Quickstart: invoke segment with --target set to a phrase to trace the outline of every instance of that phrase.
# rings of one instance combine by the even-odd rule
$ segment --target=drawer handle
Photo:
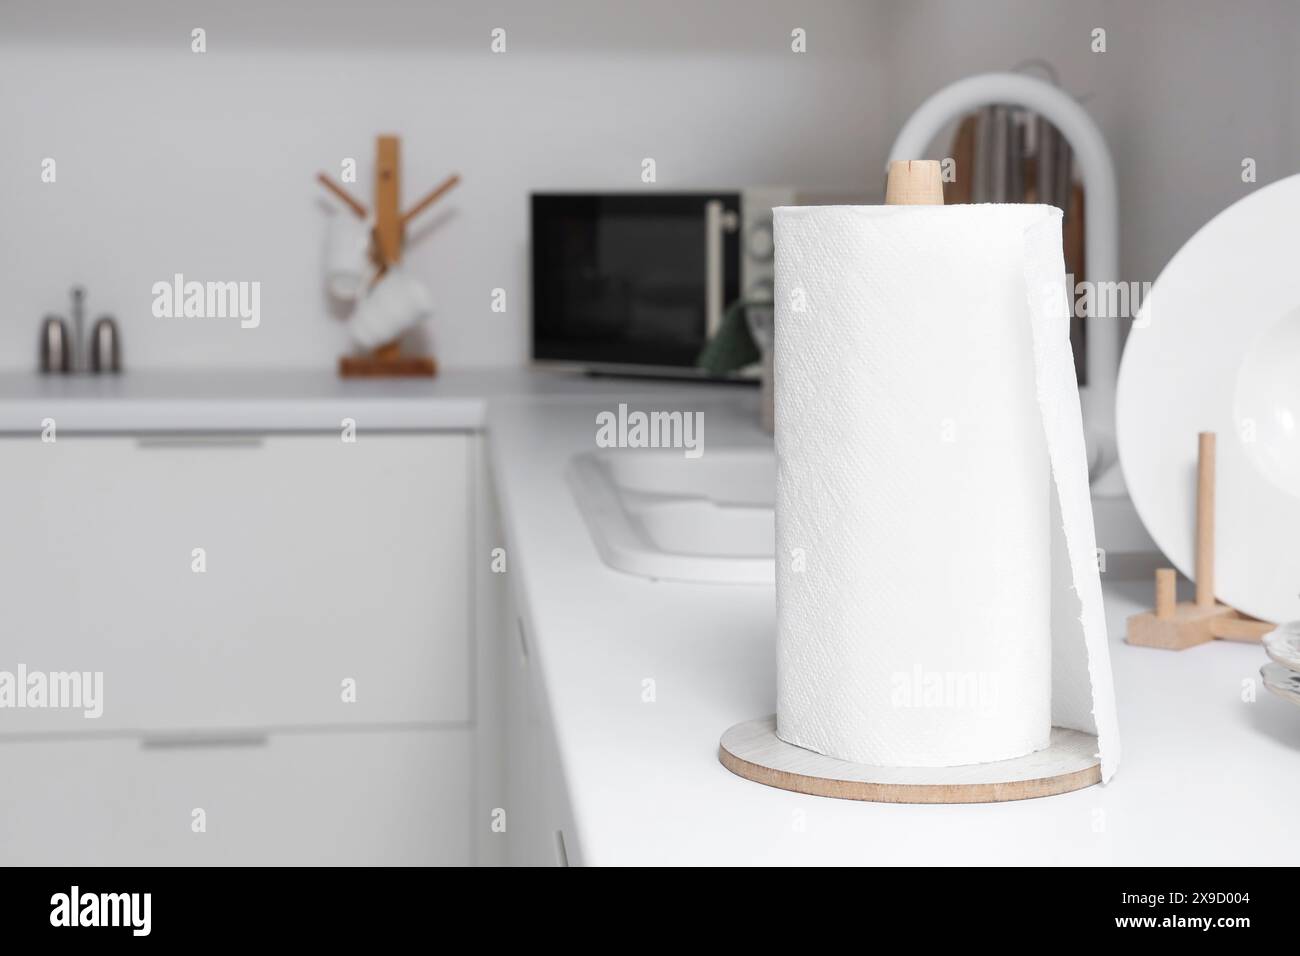
[[[141,748],[150,750],[211,748],[217,749],[267,746],[269,742],[268,734],[261,733],[244,733],[218,732],[214,733],[171,734],[144,736],[140,742]]]
[[[258,448],[264,444],[264,437],[256,435],[203,435],[188,434],[184,435],[160,435],[140,436],[136,438],[137,447],[141,449],[211,448]]]

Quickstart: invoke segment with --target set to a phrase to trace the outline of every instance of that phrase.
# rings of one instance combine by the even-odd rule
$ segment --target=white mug
[[[423,283],[399,267],[391,267],[359,303],[349,324],[353,340],[365,348],[372,349],[398,338],[401,334],[429,317],[432,312],[431,296]]]
[[[351,302],[361,295],[372,278],[375,270],[369,255],[373,224],[349,213],[339,212],[331,217],[327,228],[325,258],[325,279],[327,289],[331,295],[341,300]]]

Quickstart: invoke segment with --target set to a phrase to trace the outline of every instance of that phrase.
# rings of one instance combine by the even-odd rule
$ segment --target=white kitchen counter
[[[814,798],[763,787],[732,775],[717,762],[718,737],[728,726],[775,710],[774,597],[772,586],[695,585],[652,581],[613,571],[601,563],[563,475],[571,455],[594,448],[595,414],[626,400],[634,409],[704,411],[704,448],[769,443],[757,427],[756,390],[586,378],[527,370],[448,372],[431,381],[343,381],[325,372],[127,373],[115,379],[0,375],[0,433],[36,433],[47,416],[64,432],[198,429],[264,431],[338,428],[341,418],[355,418],[360,429],[487,429],[491,462],[510,553],[509,576],[551,717],[576,829],[568,838],[570,859],[590,864],[864,864],[1259,864],[1288,862],[1300,854],[1300,819],[1294,811],[1295,787],[1300,781],[1300,711],[1259,687],[1260,647],[1219,642],[1177,654],[1123,644],[1124,618],[1150,599],[1148,581],[1105,581],[1124,758],[1111,785],[1033,801],[971,806],[880,805]],[[642,702],[645,679],[655,681],[656,702]],[[1257,701],[1242,702],[1244,687],[1256,687]]]
[[[533,404],[602,394],[620,395],[663,386],[569,373],[522,369],[472,369],[443,372],[431,379],[342,379],[334,371],[302,369],[129,371],[118,375],[43,375],[33,372],[0,372],[0,433],[39,433],[44,418],[54,418],[59,432],[168,431],[255,431],[338,430],[342,418],[353,418],[360,429],[400,430],[409,429],[477,430],[483,428],[488,401],[520,400]]]
[[[569,854],[588,864],[1282,864],[1300,856],[1300,820],[1293,808],[1300,777],[1300,711],[1261,688],[1258,672],[1266,657],[1259,646],[1218,642],[1179,653],[1127,646],[1123,641],[1125,618],[1151,599],[1149,579],[1104,583],[1124,754],[1116,778],[1108,785],[1031,801],[967,806],[884,805],[810,797],[764,787],[730,774],[717,760],[718,737],[728,726],[775,710],[775,616],[773,587],[652,582],[611,570],[600,562],[562,474],[570,455],[592,448],[599,402],[576,401],[561,408],[498,403],[489,410],[490,449],[511,552],[511,574],[530,643],[530,658],[540,666],[577,828]],[[722,393],[686,401],[665,392],[635,407],[705,411],[705,448],[770,441],[756,429],[756,396]],[[642,702],[643,679],[655,681],[656,702]],[[1254,689],[1255,702],[1243,702],[1244,688]]]

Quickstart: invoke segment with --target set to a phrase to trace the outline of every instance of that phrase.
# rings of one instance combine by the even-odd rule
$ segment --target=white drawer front
[[[331,434],[222,440],[63,436],[53,445],[31,438],[0,439],[0,573],[5,619],[0,638],[0,671],[103,672],[103,714],[94,721],[77,710],[0,708],[0,734],[140,729],[315,726],[469,720],[468,437],[454,434],[361,435],[352,445]],[[195,548],[203,549],[206,570],[195,573]]]
[[[466,729],[380,732],[360,731],[282,735],[192,746],[146,746],[135,739],[0,741],[0,764],[6,784],[0,788],[0,865],[462,865],[471,862],[470,805],[471,732]],[[196,810],[202,810],[205,832],[195,832]]]

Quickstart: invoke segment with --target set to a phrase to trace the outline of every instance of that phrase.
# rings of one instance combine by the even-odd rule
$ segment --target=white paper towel
[[[1045,747],[1053,724],[1098,734],[1105,780],[1118,763],[1118,744],[1077,387],[1069,341],[1060,211],[1050,206],[1018,205],[788,207],[775,209],[778,679],[778,735],[788,742],[853,762],[895,766],[950,766],[1013,758]]]

